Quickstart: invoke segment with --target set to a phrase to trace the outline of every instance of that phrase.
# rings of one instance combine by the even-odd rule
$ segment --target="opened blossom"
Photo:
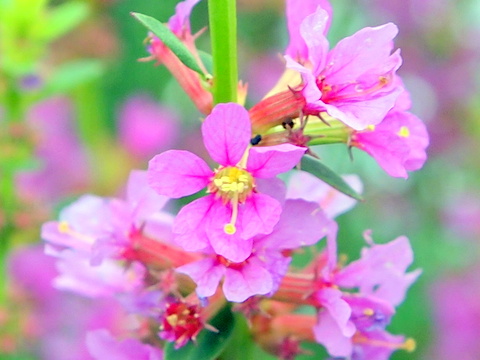
[[[427,159],[426,148],[429,143],[429,137],[424,123],[415,115],[405,111],[391,111],[379,125],[371,125],[364,130],[353,133],[350,140],[350,145],[358,148],[366,152],[374,158],[377,162],[390,176],[408,178],[408,171],[414,171],[420,169]]]
[[[252,254],[242,262],[233,262],[211,252],[202,260],[179,267],[176,271],[189,275],[197,285],[196,292],[201,297],[208,297],[214,294],[221,280],[223,279],[223,292],[228,301],[241,302],[254,295],[271,295],[276,291],[290,264],[291,257],[284,254],[284,250],[290,250],[305,246],[313,245],[326,235],[332,226],[332,221],[328,219],[317,204],[299,199],[286,201],[282,214],[272,233],[265,235],[258,235],[252,239]]]
[[[377,244],[370,243],[370,247],[363,249],[361,258],[343,268],[336,268],[336,252],[329,251],[327,257],[335,257],[321,262],[326,265],[321,269],[316,283],[317,289],[312,297],[319,307],[318,321],[313,330],[317,341],[326,347],[327,351],[333,356],[348,357],[352,356],[356,359],[383,360],[388,359],[391,353],[397,349],[414,350],[415,342],[411,339],[406,339],[402,336],[394,336],[388,333],[385,329],[395,311],[394,307],[401,303],[409,286],[417,279],[421,272],[419,269],[409,273],[405,272],[413,260],[413,253],[407,237],[400,237],[386,244]],[[351,291],[358,288],[357,292]],[[367,354],[373,355],[368,358]]]
[[[275,178],[278,174],[288,171],[298,163],[307,149],[287,144],[269,147],[249,148],[251,136],[251,125],[247,111],[240,105],[234,103],[218,104],[202,125],[203,140],[209,155],[220,164],[215,170],[211,170],[204,160],[187,151],[173,150],[157,155],[150,161],[148,170],[150,186],[160,194],[175,198],[190,195],[206,188],[208,194],[192,202],[181,209],[174,222],[173,229],[176,242],[186,250],[191,251],[205,250],[211,248],[218,254],[232,261],[243,261],[251,254],[252,238],[256,235],[270,233],[280,217],[281,205],[277,199],[257,191],[257,180]]]
[[[304,82],[300,91],[306,102],[302,113],[316,115],[325,112],[349,126],[357,130],[363,129],[370,125],[375,125],[381,122],[389,110],[394,106],[396,99],[402,90],[399,82],[395,80],[395,73],[402,63],[402,59],[398,50],[392,54],[393,40],[398,31],[397,27],[391,23],[376,27],[362,29],[353,35],[342,40],[329,52],[329,43],[324,33],[329,21],[329,16],[328,12],[319,7],[316,12],[306,17],[300,27],[300,33],[308,48],[308,55],[307,64],[303,65],[293,60],[290,56],[286,55],[287,66],[301,73]]]

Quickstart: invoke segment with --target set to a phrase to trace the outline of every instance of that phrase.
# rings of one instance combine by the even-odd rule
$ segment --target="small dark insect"
[[[295,123],[293,120],[294,119],[289,118],[289,119],[284,120],[282,123],[283,128],[288,129],[292,129],[294,127]]]
[[[253,146],[257,145],[261,142],[262,138],[262,136],[258,134],[259,135],[257,135],[250,140],[251,145]]]

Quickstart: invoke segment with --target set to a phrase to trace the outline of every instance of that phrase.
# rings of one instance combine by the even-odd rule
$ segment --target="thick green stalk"
[[[209,12],[209,22],[212,46],[214,82],[213,87],[214,103],[237,102],[238,67],[237,59],[236,26],[237,26],[236,15],[236,0],[208,0]]]

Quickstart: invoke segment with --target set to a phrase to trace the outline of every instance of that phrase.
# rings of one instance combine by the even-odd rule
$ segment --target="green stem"
[[[214,103],[233,102],[237,102],[237,96],[238,73],[237,56],[236,29],[237,24],[236,15],[236,0],[208,0],[209,10],[209,22],[212,46],[214,80],[213,89]]]

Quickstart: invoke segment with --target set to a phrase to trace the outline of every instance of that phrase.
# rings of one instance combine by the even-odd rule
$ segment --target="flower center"
[[[241,168],[231,166],[229,167],[222,167],[216,170],[212,181],[208,187],[208,192],[213,193],[220,197],[224,203],[230,202],[232,209],[232,217],[230,222],[225,225],[224,229],[225,233],[231,235],[236,232],[235,224],[238,212],[238,204],[245,202],[246,198],[251,194],[255,187],[254,179],[249,172]]]
[[[216,171],[212,182],[209,188],[209,192],[218,194],[225,202],[230,201],[237,197],[240,204],[243,203],[247,197],[252,191],[254,187],[254,180],[251,174],[246,170],[236,167],[224,167],[217,170]]]

